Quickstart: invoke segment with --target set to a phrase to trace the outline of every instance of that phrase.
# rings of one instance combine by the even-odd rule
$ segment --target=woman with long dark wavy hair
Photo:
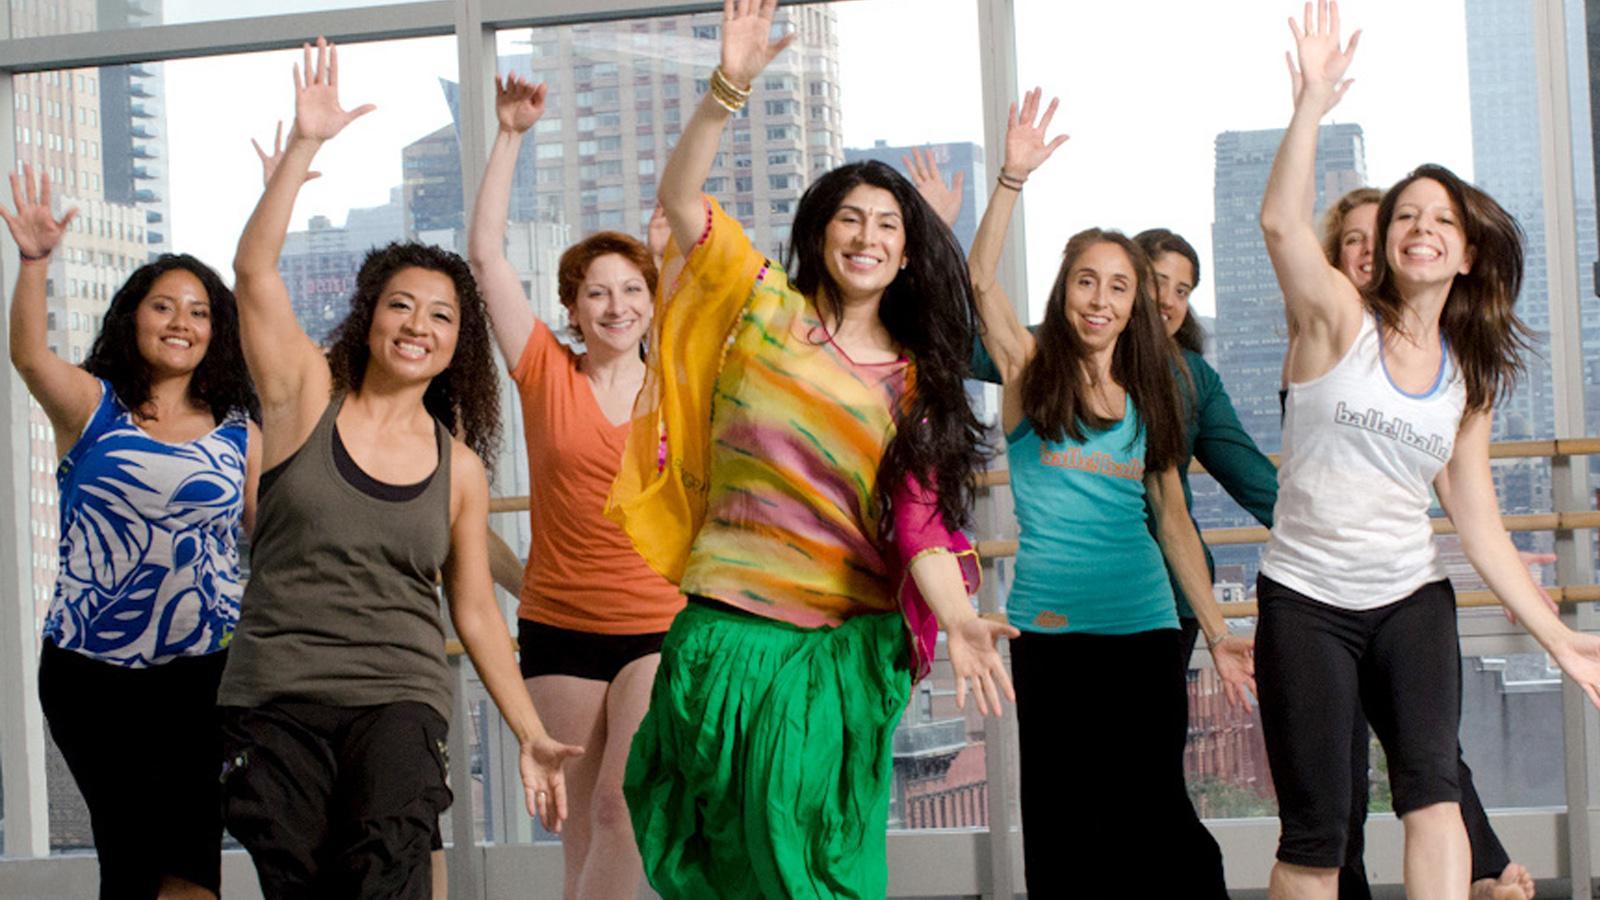
[[[59,570],[41,647],[39,690],[48,725],[89,808],[104,897],[216,897],[219,891],[222,824],[214,769],[220,742],[217,689],[240,609],[239,533],[252,525],[261,451],[256,394],[243,365],[235,298],[214,271],[191,256],[166,254],[138,268],[116,292],[82,368],[61,359],[48,345],[46,286],[50,259],[77,211],[54,217],[47,175],[36,184],[31,166],[10,177],[16,212],[0,209],[22,256],[11,308],[10,358],[54,429],[60,506]]]
[[[984,323],[983,340],[1004,384],[1002,414],[1021,538],[1006,614],[1021,634],[1011,644],[1018,713],[1025,870],[1030,895],[1049,896],[1114,893],[1129,871],[1139,869],[1142,889],[1164,896],[1225,897],[1221,852],[1196,815],[1185,790],[1182,756],[1187,733],[1187,690],[1170,568],[1197,615],[1230,702],[1240,703],[1252,685],[1249,640],[1230,636],[1212,594],[1202,546],[1184,501],[1178,466],[1186,458],[1185,404],[1178,384],[1190,377],[1175,355],[1156,303],[1154,271],[1142,247],[1117,232],[1091,228],[1070,238],[1037,335],[1022,326],[995,275],[1008,224],[1023,183],[1067,138],[1045,139],[1057,103],[1041,112],[1037,88],[1009,113],[1004,164],[971,250],[969,263]],[[1086,741],[1078,731],[1085,722],[1118,722]],[[1144,864],[1155,846],[1170,863],[1153,872]],[[1072,810],[1096,817],[1093,829],[1084,829]]]
[[[486,549],[488,488],[483,458],[493,459],[499,440],[498,394],[487,317],[468,266],[459,256],[429,245],[395,244],[370,252],[360,271],[350,310],[325,357],[298,326],[276,266],[293,204],[319,146],[372,107],[344,111],[337,98],[337,53],[321,39],[296,70],[296,117],[288,143],[240,240],[235,262],[246,359],[262,394],[264,473],[247,598],[219,695],[224,721],[223,809],[228,828],[251,853],[267,897],[338,896],[430,897],[430,851],[439,815],[450,803],[444,751],[452,696],[436,582],[448,591],[452,622],[488,691],[517,736],[528,809],[553,828],[564,818],[561,763],[581,751],[548,737],[518,677],[507,630],[492,592]]]
[[[1283,293],[1294,336],[1275,524],[1260,567],[1258,641],[1262,721],[1283,825],[1269,890],[1274,898],[1335,898],[1349,829],[1352,719],[1363,712],[1386,750],[1395,809],[1405,829],[1405,883],[1411,896],[1464,897],[1470,890],[1470,849],[1459,808],[1458,743],[1460,675],[1454,596],[1435,549],[1428,516],[1432,485],[1475,569],[1566,673],[1600,706],[1600,637],[1572,632],[1546,607],[1502,525],[1488,462],[1492,412],[1520,372],[1527,331],[1513,311],[1524,271],[1520,227],[1493,199],[1440,166],[1421,166],[1385,193],[1377,210],[1371,282],[1361,291],[1324,256],[1309,208],[1318,122],[1342,97],[1357,38],[1342,45],[1337,4],[1320,0],[1301,23],[1290,19],[1298,53],[1294,114],[1277,154],[1262,205],[1261,226]]]
[[[963,582],[961,526],[979,462],[981,433],[960,384],[975,318],[957,243],[902,177],[876,162],[846,166],[817,178],[798,205],[784,267],[755,250],[739,225],[701,192],[727,119],[748,100],[753,82],[790,39],[770,40],[776,0],[726,0],[720,65],[662,174],[658,196],[676,245],[687,253],[681,277],[656,311],[649,371],[612,499],[613,508],[643,556],[690,596],[666,637],[649,709],[632,745],[624,785],[647,876],[664,897],[884,896],[887,888],[886,830],[894,727],[927,660],[935,618],[945,627],[961,705],[974,684],[980,711],[996,711],[1009,686],[995,643],[1009,628],[977,617]]]

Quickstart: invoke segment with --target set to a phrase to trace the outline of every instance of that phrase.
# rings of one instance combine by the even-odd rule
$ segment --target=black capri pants
[[[1387,755],[1395,813],[1400,816],[1439,802],[1459,803],[1458,742],[1461,688],[1454,594],[1448,580],[1426,584],[1404,599],[1370,611],[1348,611],[1314,600],[1262,575],[1257,582],[1261,610],[1255,652],[1264,738],[1280,807],[1281,832],[1277,858],[1285,863],[1318,868],[1338,868],[1344,864],[1352,810],[1352,728],[1363,710]]]

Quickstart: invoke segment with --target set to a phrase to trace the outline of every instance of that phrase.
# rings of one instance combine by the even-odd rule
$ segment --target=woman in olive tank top
[[[488,691],[518,736],[528,807],[549,827],[558,829],[565,812],[561,763],[583,751],[550,739],[520,682],[508,631],[492,593],[486,545],[488,489],[482,457],[492,458],[499,439],[497,381],[484,306],[464,260],[437,247],[397,243],[370,253],[361,268],[350,314],[335,332],[326,357],[298,327],[277,264],[293,203],[318,147],[372,107],[344,111],[337,98],[337,53],[322,40],[297,71],[295,127],[240,241],[235,265],[246,360],[262,396],[264,468],[252,579],[219,696],[224,712],[224,816],[230,831],[251,851],[265,896],[430,897],[430,854],[439,815],[450,803],[443,755],[451,697],[436,582],[448,590],[452,621]]]

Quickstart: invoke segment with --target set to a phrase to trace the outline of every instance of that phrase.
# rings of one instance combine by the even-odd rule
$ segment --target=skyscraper
[[[1517,314],[1537,332],[1535,353],[1526,355],[1528,370],[1510,401],[1496,409],[1494,439],[1548,438],[1554,434],[1553,390],[1548,345],[1550,285],[1546,252],[1533,7],[1516,0],[1465,0],[1475,180],[1517,219],[1526,232],[1524,281]],[[1580,296],[1587,397],[1592,408],[1600,410],[1600,368],[1592,362],[1600,357],[1600,300],[1595,295],[1596,233],[1595,171],[1592,165],[1589,88],[1583,66],[1569,67],[1573,130],[1574,182],[1577,213]],[[1538,472],[1523,489],[1502,494],[1507,513],[1549,509],[1548,465],[1530,463]],[[1584,3],[1580,0],[1565,0],[1570,60],[1585,58]],[[1589,429],[1600,426],[1595,415],[1590,416]]]
[[[1216,307],[1215,332],[1217,367],[1226,384],[1244,428],[1265,452],[1275,452],[1281,445],[1278,393],[1287,342],[1282,295],[1259,228],[1259,210],[1271,165],[1284,132],[1280,129],[1222,132],[1216,139],[1213,240]],[[1366,183],[1364,134],[1356,124],[1333,124],[1319,127],[1316,170],[1317,210],[1347,191]]]

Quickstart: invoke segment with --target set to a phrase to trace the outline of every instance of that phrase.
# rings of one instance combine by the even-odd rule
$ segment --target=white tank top
[[[1364,312],[1359,334],[1348,352],[1330,371],[1311,381],[1290,385],[1283,430],[1283,447],[1274,524],[1261,564],[1262,574],[1315,600],[1349,610],[1371,610],[1407,597],[1422,585],[1446,577],[1435,550],[1429,519],[1432,481],[1450,458],[1465,405],[1465,385],[1446,347],[1435,384],[1424,394],[1407,394],[1392,382],[1383,363],[1381,334],[1372,315]]]

